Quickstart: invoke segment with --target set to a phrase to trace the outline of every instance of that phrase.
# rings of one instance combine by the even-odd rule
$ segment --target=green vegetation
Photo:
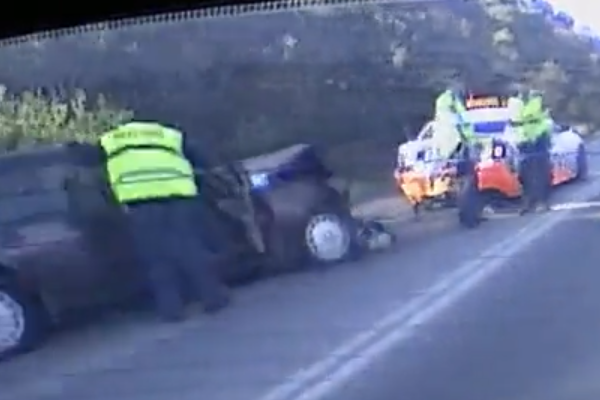
[[[104,98],[100,96],[90,105],[84,91],[78,90],[66,100],[62,100],[57,96],[45,96],[40,92],[32,92],[26,91],[18,95],[9,95],[5,87],[0,87],[0,141],[3,150],[12,150],[41,143],[58,142],[71,140],[86,141],[92,140],[98,133],[106,130],[117,124],[131,119],[134,113],[114,108],[107,104]]]
[[[384,174],[388,177],[395,147],[409,133],[415,133],[431,114],[434,96],[447,84],[449,78],[458,72],[473,90],[489,92],[508,89],[515,82],[526,81],[543,90],[558,119],[594,130],[600,127],[600,113],[596,111],[600,98],[600,64],[589,45],[570,32],[554,28],[539,15],[525,13],[511,0],[483,0],[429,3],[374,5],[251,17],[202,20],[92,32],[61,39],[37,41],[0,50],[0,80],[16,93],[41,87],[71,91],[82,86],[91,99],[103,93],[111,104],[123,105],[141,119],[152,119],[181,127],[216,153],[229,157],[243,157],[300,141],[314,142],[326,148],[331,159],[343,171],[369,176]],[[27,93],[14,97],[4,95],[0,102],[0,136],[10,147],[73,137],[88,139],[112,123],[129,119],[132,113],[108,106],[102,97],[85,111],[83,91],[71,100],[47,100],[40,94]]]

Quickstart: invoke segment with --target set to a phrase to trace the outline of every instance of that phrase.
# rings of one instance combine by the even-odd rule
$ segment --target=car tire
[[[38,346],[46,336],[48,329],[47,319],[44,315],[43,310],[40,304],[23,293],[14,285],[9,282],[0,280],[0,360],[22,353],[32,350]]]
[[[589,175],[589,168],[587,152],[584,145],[580,145],[577,151],[576,162],[577,172],[575,180],[579,181],[583,181],[587,179]]]
[[[267,258],[264,269],[264,275],[276,275],[304,270],[311,265],[318,265],[331,264],[358,258],[361,252],[358,237],[358,225],[342,198],[335,195],[328,198],[330,200],[311,209],[302,220],[283,224],[279,221],[272,221],[266,230],[266,236]],[[339,239],[341,244],[341,250],[331,251],[326,255],[321,254],[316,243],[313,230],[316,225],[321,225],[319,229],[339,232],[343,237]],[[324,228],[323,224],[328,224]]]
[[[325,207],[319,210],[315,210],[310,217],[307,222],[304,229],[304,244],[306,254],[310,262],[321,264],[332,264],[351,260],[357,258],[359,253],[357,239],[358,229],[358,225],[350,213],[351,212],[335,207]]]

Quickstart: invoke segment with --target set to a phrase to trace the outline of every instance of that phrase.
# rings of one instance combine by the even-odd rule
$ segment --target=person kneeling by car
[[[115,198],[123,207],[128,217],[137,254],[145,271],[154,296],[158,313],[166,321],[175,321],[183,319],[184,299],[181,292],[181,273],[191,285],[207,312],[215,312],[225,307],[229,302],[229,295],[216,270],[216,258],[204,244],[194,224],[195,208],[199,206],[195,199],[199,193],[194,170],[194,160],[199,158],[185,145],[183,134],[176,130],[154,123],[132,122],[105,133],[100,138],[100,145],[104,152],[109,183]],[[201,220],[199,229],[203,229]]]

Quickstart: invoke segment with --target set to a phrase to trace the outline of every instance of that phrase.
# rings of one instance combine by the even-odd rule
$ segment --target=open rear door
[[[245,225],[250,240],[259,253],[264,254],[266,251],[266,247],[264,237],[258,219],[260,214],[256,208],[256,198],[252,195],[253,185],[249,174],[241,164],[237,162],[234,166],[236,176],[239,179],[238,184],[239,191],[238,196],[241,202],[241,218]]]
[[[202,176],[203,182],[205,186],[210,192],[206,199],[217,211],[223,214],[235,225],[232,229],[239,231],[238,227],[242,225],[246,237],[248,241],[257,252],[261,254],[265,252],[265,245],[262,232],[258,221],[259,215],[257,211],[256,200],[252,194],[252,183],[248,174],[241,165],[236,163],[214,168],[209,171],[198,171]]]

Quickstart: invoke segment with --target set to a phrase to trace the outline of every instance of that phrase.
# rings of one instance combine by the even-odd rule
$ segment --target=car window
[[[559,134],[569,130],[569,127],[567,125],[555,123],[553,129],[553,133],[555,134]]]
[[[41,168],[26,168],[18,169],[0,174],[0,197],[30,194],[49,191],[58,190],[62,189],[65,176],[65,169],[61,166],[50,166]]]
[[[64,189],[64,169],[59,166],[50,166],[45,168],[35,169],[31,168],[17,169],[0,175],[0,223],[16,222],[25,218],[57,213],[65,212],[67,207]]]
[[[0,196],[0,224],[7,223],[15,223],[26,219],[47,216],[56,215],[66,212],[66,199],[63,192],[45,193],[37,193],[32,193],[15,196]]]
[[[427,140],[433,138],[433,134],[434,132],[432,123],[428,123],[422,130],[418,136],[419,140]]]
[[[67,192],[69,204],[69,208],[71,215],[80,220],[87,220],[95,218],[100,218],[111,212],[115,208],[115,203],[106,181],[103,169],[99,167],[89,166],[73,166],[65,182],[65,187]]]

